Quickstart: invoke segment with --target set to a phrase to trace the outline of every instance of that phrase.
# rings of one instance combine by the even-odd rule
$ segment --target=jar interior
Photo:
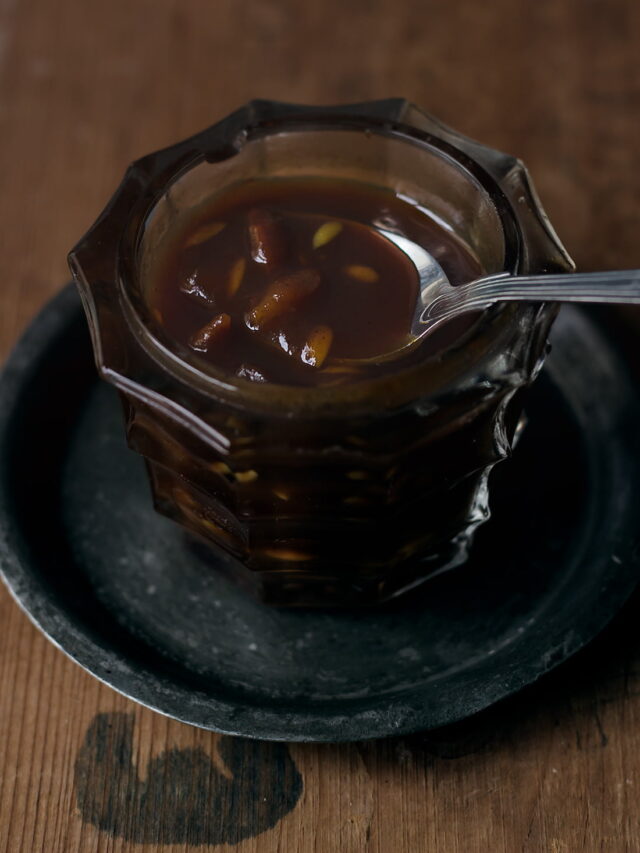
[[[319,177],[357,181],[389,189],[405,201],[416,206],[459,240],[487,274],[504,269],[505,241],[501,219],[488,191],[473,174],[446,152],[424,142],[382,132],[342,129],[296,128],[249,138],[236,154],[218,162],[199,162],[177,177],[149,211],[143,226],[142,238],[138,244],[137,263],[141,297],[152,276],[153,266],[169,233],[216,195],[224,192],[238,182],[261,178]]]

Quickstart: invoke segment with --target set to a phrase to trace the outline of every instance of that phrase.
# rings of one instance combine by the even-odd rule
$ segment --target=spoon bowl
[[[403,357],[437,327],[464,313],[481,311],[500,301],[613,303],[622,304],[640,304],[640,270],[624,270],[582,273],[553,273],[538,275],[516,276],[504,271],[484,276],[462,285],[453,286],[437,260],[425,249],[406,237],[384,229],[376,228],[378,232],[404,252],[415,265],[419,281],[419,291],[409,333],[404,344],[393,351],[364,359],[351,359],[360,363],[369,362],[381,363]]]

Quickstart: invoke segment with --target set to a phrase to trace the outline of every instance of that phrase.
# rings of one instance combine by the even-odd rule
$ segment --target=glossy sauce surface
[[[253,180],[237,184],[209,201],[171,233],[157,262],[146,292],[155,324],[175,348],[207,360],[223,371],[251,381],[307,386],[350,382],[397,368],[397,363],[358,365],[349,359],[378,356],[400,347],[408,334],[418,294],[418,276],[411,260],[399,249],[371,228],[371,224],[405,235],[427,249],[438,260],[454,285],[480,275],[480,265],[459,240],[417,208],[385,189],[353,181],[311,178]],[[469,327],[470,318],[463,318],[431,335],[420,347],[421,358],[447,346]]]

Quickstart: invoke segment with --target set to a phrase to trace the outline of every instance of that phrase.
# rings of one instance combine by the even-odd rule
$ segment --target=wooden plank
[[[85,1],[4,0],[0,7],[0,282],[0,355],[4,356],[32,316],[67,279],[65,254],[109,197],[129,160],[202,128],[253,96],[318,104],[403,94],[462,131],[523,157],[557,228],[582,268],[639,266],[640,190],[637,143],[640,138],[640,4],[631,0],[458,1],[378,0],[301,4],[292,0]],[[170,721],[128,701],[85,674],[39,635],[3,589],[0,593],[0,851],[37,853],[226,850],[244,853],[332,853],[336,851],[471,853],[640,851],[640,686],[634,604],[615,630],[562,672],[478,719],[444,733],[358,745],[280,747],[229,740]],[[267,803],[251,800],[251,792],[266,791]]]

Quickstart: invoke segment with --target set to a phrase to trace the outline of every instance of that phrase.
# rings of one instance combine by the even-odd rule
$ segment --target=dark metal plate
[[[8,362],[0,388],[0,559],[6,582],[28,615],[62,650],[101,680],[141,703],[194,725],[264,739],[334,741],[380,737],[445,725],[478,711],[532,682],[579,649],[607,624],[637,583],[640,504],[632,495],[640,477],[640,414],[637,396],[621,359],[593,322],[577,311],[564,309],[554,329],[554,350],[527,401],[528,425],[512,460],[497,467],[492,479],[493,519],[479,532],[470,562],[384,610],[319,612],[271,609],[255,602],[203,562],[179,528],[152,511],[142,460],[125,448],[116,392],[96,379],[83,317],[75,292],[69,287],[37,317]]]

